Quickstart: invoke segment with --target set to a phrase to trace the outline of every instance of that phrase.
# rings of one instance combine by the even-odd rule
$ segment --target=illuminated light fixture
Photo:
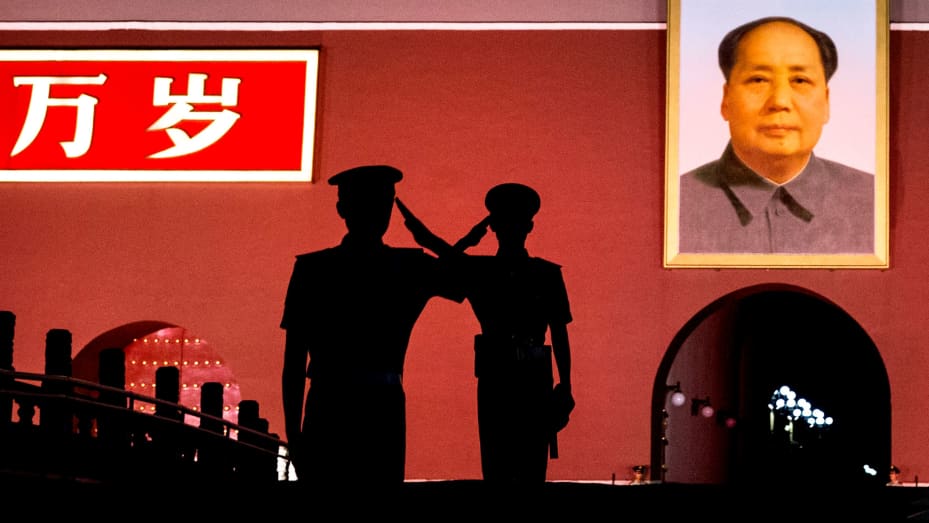
[[[694,398],[691,403],[691,415],[693,416],[700,415],[706,418],[711,418],[715,414],[715,410],[710,403],[709,397],[704,399]]]
[[[728,429],[734,429],[738,423],[738,420],[736,416],[731,410],[725,409],[718,409],[716,412],[716,418],[718,423]]]
[[[792,390],[789,386],[784,385],[775,390],[769,403],[768,406],[772,416],[777,415],[783,416],[791,423],[801,419],[805,420],[808,426],[812,428],[825,428],[833,424],[833,417],[827,416],[820,408],[814,408],[810,402],[804,398],[798,398],[796,392]]]
[[[682,391],[679,381],[673,385],[666,385],[666,391],[673,391],[670,396],[670,402],[673,406],[678,407],[683,406],[686,402],[686,396]]]

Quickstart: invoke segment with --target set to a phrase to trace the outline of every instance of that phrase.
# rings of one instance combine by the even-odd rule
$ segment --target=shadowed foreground
[[[91,514],[103,521],[123,520],[129,512],[150,516],[196,518],[235,516],[252,519],[313,516],[327,521],[377,517],[404,520],[442,521],[501,516],[524,519],[580,521],[772,521],[858,521],[887,523],[929,520],[929,488],[886,488],[816,492],[785,489],[772,490],[704,485],[659,484],[635,486],[561,482],[549,482],[538,488],[492,488],[480,480],[408,482],[396,488],[375,489],[360,485],[334,485],[326,492],[309,493],[296,483],[240,483],[186,484],[183,477],[157,483],[140,478],[131,482],[100,483],[76,481],[72,479],[5,474],[0,476],[0,500],[45,500],[34,507],[35,515]]]

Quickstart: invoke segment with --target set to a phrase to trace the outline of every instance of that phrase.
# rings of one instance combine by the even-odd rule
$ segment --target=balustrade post
[[[180,397],[180,372],[178,368],[173,366],[166,366],[157,368],[155,375],[155,398],[171,404],[157,403],[155,409],[155,416],[172,420],[177,423],[160,424],[157,434],[153,434],[153,441],[159,448],[162,455],[167,455],[178,461],[193,461],[194,449],[184,444],[182,436],[185,414],[178,408]]]
[[[223,418],[224,390],[224,385],[220,382],[206,382],[201,385],[201,413],[209,415],[218,418]],[[205,418],[201,418],[199,426],[204,429],[214,432],[223,433],[224,429],[223,423]]]
[[[259,405],[257,401],[253,400],[241,400],[238,406],[237,424],[243,427],[255,430],[257,426],[259,418]],[[239,441],[250,443],[254,443],[254,436],[246,432],[240,432],[238,437]]]
[[[0,311],[0,369],[10,371],[14,371],[13,362],[13,348],[15,325],[15,315],[10,311]],[[12,411],[13,400],[11,395],[5,391],[12,386],[13,379],[10,376],[0,375],[0,433],[8,428],[12,422]]]
[[[19,425],[25,429],[27,427],[33,427],[35,424],[34,420],[36,412],[36,406],[34,401],[30,399],[19,399],[18,401],[17,416],[19,421]]]
[[[238,473],[246,480],[263,482],[268,481],[274,481],[278,479],[276,454],[280,443],[250,432],[240,431],[238,439],[242,442],[271,452],[271,454],[251,449],[247,449],[239,459]],[[269,424],[267,419],[259,417],[259,402],[252,400],[243,400],[239,403],[238,424],[242,427],[268,436]]]
[[[47,332],[45,352],[45,373],[47,377],[72,378],[72,339],[71,332],[65,329],[52,329]],[[71,407],[67,401],[59,398],[52,398],[44,401],[40,408],[40,427],[52,434],[60,435],[73,433],[74,418]],[[69,382],[53,379],[46,379],[42,385],[43,392],[53,395],[70,396],[73,392],[73,387]]]
[[[259,428],[259,405],[257,401],[253,400],[242,400],[239,404],[237,420],[237,424],[243,428],[257,431]],[[237,463],[236,470],[238,475],[246,480],[255,480],[258,476],[258,457],[252,449],[246,448],[240,452],[237,458]],[[239,430],[237,441],[251,445],[258,445],[257,439],[255,435],[248,431]]]
[[[258,445],[269,452],[260,456],[258,473],[260,481],[267,481],[272,482],[278,480],[277,457],[280,446],[280,440],[276,434],[269,434],[270,424],[266,418],[259,418],[257,426],[260,431],[269,438],[262,438]]]
[[[157,368],[155,375],[155,398],[176,405],[178,404],[180,393],[179,368],[172,366]],[[159,403],[155,408],[155,415],[178,421],[183,420],[183,415],[179,409]]]
[[[85,449],[78,447],[74,438],[75,426],[75,412],[73,398],[74,386],[69,380],[72,376],[72,361],[71,357],[72,339],[70,331],[63,329],[52,329],[47,331],[45,343],[45,376],[40,387],[43,397],[37,401],[39,418],[39,429],[40,437],[36,439],[33,451],[36,462],[58,474],[78,474],[86,455]]]
[[[232,466],[228,458],[227,448],[229,440],[222,441],[204,438],[204,443],[198,448],[197,457],[198,465],[214,474],[220,472],[226,473],[231,472]],[[220,382],[204,382],[200,389],[201,394],[200,409],[202,414],[219,418],[223,418],[224,397],[224,385]],[[225,436],[225,425],[220,421],[201,417],[199,428]]]
[[[129,432],[125,421],[128,417],[127,400],[125,393],[107,390],[101,390],[98,400],[102,403],[123,409],[117,412],[105,411],[97,415],[97,437],[107,445],[117,448],[127,448],[130,443]],[[102,350],[99,355],[99,380],[101,385],[125,391],[125,354],[122,348],[115,347]]]

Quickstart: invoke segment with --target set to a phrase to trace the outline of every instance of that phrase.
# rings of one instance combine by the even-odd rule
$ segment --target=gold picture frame
[[[887,0],[785,0],[771,7],[764,3],[747,3],[741,0],[667,0],[667,109],[666,118],[664,268],[889,268],[888,141],[888,50],[889,28]],[[723,151],[732,152],[729,158],[739,158],[730,145],[729,126],[722,116],[724,83],[717,56],[720,43],[727,33],[746,22],[771,16],[790,17],[824,33],[834,42],[839,65],[828,84],[825,113],[827,120],[812,156],[873,175],[873,230],[861,228],[872,221],[867,212],[851,213],[854,218],[835,218],[833,222],[845,224],[828,228],[822,226],[830,208],[840,208],[835,201],[851,199],[850,191],[828,191],[842,198],[820,198],[823,206],[792,213],[804,220],[777,239],[765,238],[763,248],[755,248],[759,241],[744,225],[755,219],[752,231],[763,230],[768,234],[784,219],[743,212],[745,208],[758,211],[758,199],[755,207],[714,211],[705,202],[740,205],[734,192],[702,175],[697,198],[689,180],[686,184],[682,211],[682,175],[715,165],[725,165]],[[793,212],[795,200],[790,200],[790,183],[773,193]],[[798,230],[812,223],[819,223],[826,237]],[[855,208],[867,209],[867,190],[859,190]],[[799,237],[815,238],[815,243],[792,242]],[[817,167],[810,161],[803,177]],[[765,206],[763,211],[780,214],[780,210]],[[702,195],[718,190],[723,196],[713,193],[709,200]],[[768,183],[744,179],[747,185]],[[847,224],[850,220],[859,222],[858,229]],[[737,247],[718,247],[732,242]],[[775,190],[771,183],[762,190]],[[721,223],[731,218],[737,224]]]

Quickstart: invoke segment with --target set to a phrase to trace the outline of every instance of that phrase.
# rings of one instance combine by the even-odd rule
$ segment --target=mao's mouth
[[[799,131],[800,127],[792,125],[775,124],[777,125],[767,125],[761,126],[757,129],[761,134],[773,136],[782,136],[790,133]]]
[[[768,132],[791,131],[796,131],[800,129],[800,126],[781,124],[774,124],[770,125],[764,125],[759,127],[760,132]]]

